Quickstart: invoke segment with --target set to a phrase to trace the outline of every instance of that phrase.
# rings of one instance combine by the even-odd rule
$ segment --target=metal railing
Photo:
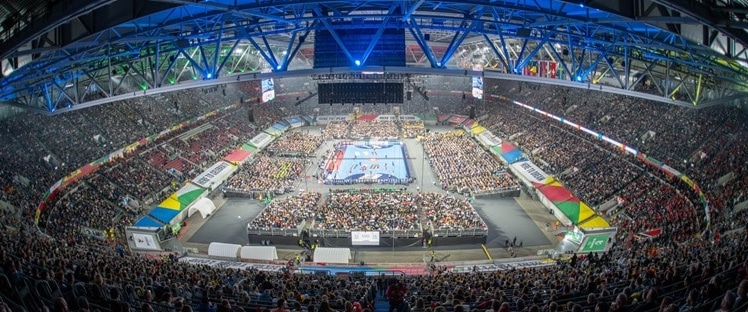
[[[476,237],[487,236],[487,229],[472,228],[466,229],[435,229],[433,235],[436,237]],[[298,236],[298,230],[294,229],[262,228],[256,228],[248,227],[247,230],[248,235],[281,236]],[[383,230],[379,231],[382,238],[420,238],[424,232],[418,229],[410,230]],[[350,238],[352,233],[348,230],[321,229],[323,230],[309,230],[310,237],[343,238]]]

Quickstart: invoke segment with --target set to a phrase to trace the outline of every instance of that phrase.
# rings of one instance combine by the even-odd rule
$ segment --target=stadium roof
[[[0,2],[0,103],[51,114],[162,92],[271,77],[309,76],[314,73],[373,71],[435,75],[475,75],[595,89],[696,108],[742,101],[748,84],[748,36],[745,19],[748,9],[747,1],[723,0],[591,0],[465,0],[461,1],[391,0],[356,1],[310,0],[9,0]],[[343,28],[365,30],[396,28],[406,30],[405,67],[370,67],[367,61],[383,30],[368,38],[368,49],[354,51],[337,35]],[[350,66],[313,69],[315,34],[318,30],[331,33]],[[537,61],[554,62],[565,75],[539,77]],[[521,76],[531,66],[534,76]],[[482,73],[471,71],[478,66],[487,69]]]

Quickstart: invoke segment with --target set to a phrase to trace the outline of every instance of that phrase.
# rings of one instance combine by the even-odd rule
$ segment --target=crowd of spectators
[[[358,120],[356,121],[336,121],[328,123],[323,130],[323,137],[326,139],[353,139],[376,138],[390,139],[401,138],[415,138],[425,134],[425,127],[423,121],[368,121]]]
[[[511,176],[500,162],[482,148],[462,130],[443,133],[433,133],[423,138],[422,143],[432,169],[439,179],[443,189],[466,194],[472,193],[474,194],[506,189],[517,189],[519,185],[517,179]]]
[[[117,204],[122,203],[124,199],[128,197],[128,194],[122,190],[117,186],[113,184],[102,175],[97,172],[91,175],[87,180],[87,183],[94,188],[104,199],[111,203]]]
[[[335,121],[328,123],[325,127],[323,131],[323,135],[325,139],[340,139],[347,138],[348,132],[352,122],[344,121]]]
[[[428,228],[428,222],[436,229],[464,230],[469,229],[487,229],[485,224],[467,199],[460,199],[441,193],[414,193],[397,190],[341,190],[331,193],[324,203],[315,204],[319,196],[314,193],[304,193],[300,195],[275,200],[251,223],[252,227],[265,229],[269,228],[286,229],[295,228],[303,219],[311,223],[310,228],[319,230],[366,231],[415,230]]]
[[[75,242],[82,237],[88,241],[98,241],[93,237],[84,237],[92,235],[84,232],[84,228],[95,230],[109,230],[113,228],[120,228],[132,221],[131,217],[115,203],[109,201],[101,196],[96,187],[81,182],[68,186],[71,190],[61,197],[51,202],[46,208],[42,217],[48,223],[42,225],[46,230],[48,234],[67,242]]]
[[[227,182],[227,188],[234,191],[249,192],[265,192],[270,191],[282,193],[289,189],[293,188],[293,184],[302,174],[307,160],[299,158],[273,157],[263,154],[256,157],[252,162],[244,164],[240,167],[236,174],[231,177]]]
[[[316,150],[320,147],[323,142],[322,136],[301,131],[287,132],[277,140],[270,146],[268,147],[268,151],[277,155],[291,155],[306,156],[313,155]]]
[[[402,121],[401,126],[402,138],[414,138],[425,135],[425,127],[423,121]]]
[[[99,172],[108,179],[124,189],[129,190],[133,193],[132,195],[144,202],[150,200],[154,201],[162,199],[164,194],[164,190],[169,186],[173,179],[165,173],[156,169],[138,158],[120,158],[106,164],[99,169]]]
[[[250,222],[248,228],[265,230],[274,229],[294,229],[304,222],[312,222],[318,207],[322,194],[315,192],[302,192],[289,196],[275,199],[269,204],[265,208],[262,213]]]
[[[593,256],[574,257],[571,261],[553,266],[496,271],[399,277],[409,291],[405,298],[413,311],[473,311],[477,310],[516,311],[745,311],[748,282],[748,259],[743,251],[748,247],[745,230],[738,232],[725,231],[719,239],[694,239],[681,245],[672,243],[666,238],[632,241],[630,245],[614,244],[608,252]],[[252,269],[242,270],[188,264],[170,259],[165,260],[136,256],[110,249],[80,244],[64,244],[45,237],[25,226],[21,226],[0,237],[0,278],[16,285],[48,285],[52,292],[32,292],[27,296],[37,296],[35,307],[41,309],[45,306],[65,305],[72,310],[87,306],[101,310],[111,306],[122,307],[129,311],[172,310],[183,311],[181,307],[186,305],[198,310],[210,308],[222,311],[240,311],[263,310],[285,305],[289,311],[347,311],[346,306],[358,303],[364,310],[374,311],[373,300],[387,287],[389,276],[360,278],[289,273],[282,271],[263,272]],[[306,198],[287,205],[288,212],[300,207],[315,205],[321,195],[312,193],[299,195]],[[2,293],[7,299],[1,304],[9,311],[19,311],[18,293],[12,291]],[[715,221],[714,227],[735,228],[725,218]],[[745,225],[748,215],[744,210],[740,215],[730,216]]]
[[[705,190],[711,218],[718,216],[727,207],[731,208],[745,199],[748,187],[744,166],[737,164],[748,159],[746,153],[736,152],[747,147],[738,136],[745,133],[745,114],[735,107],[724,107],[693,111],[674,106],[657,104],[621,96],[581,90],[507,82],[490,88],[494,92],[543,109],[621,141],[688,174]],[[517,142],[543,169],[558,176],[560,180],[576,194],[593,205],[612,199],[615,194],[623,200],[622,214],[614,217],[625,222],[624,231],[631,232],[660,228],[671,229],[679,239],[686,239],[704,227],[706,216],[703,212],[702,202],[688,185],[657,170],[647,169],[644,164],[622,154],[620,148],[598,143],[586,136],[578,135],[557,123],[546,122],[538,115],[509,104],[495,103],[494,112],[484,122],[494,131]],[[726,175],[736,177],[724,183],[718,183],[718,179]],[[650,172],[656,177],[643,177]]]
[[[690,190],[666,185],[658,178],[627,173],[644,171],[615,152],[602,156],[569,157],[588,141],[571,135],[557,152],[534,151],[539,146],[558,141],[562,131],[550,129],[547,122],[505,105],[497,105],[483,124],[506,137],[514,137],[530,155],[539,154],[538,163],[559,173],[569,170],[606,172],[627,182],[614,185],[621,191],[571,185],[572,190],[618,195],[628,202],[612,222],[622,227],[618,237],[659,225],[664,231],[659,238],[642,240],[622,239],[603,255],[575,260],[562,267],[538,268],[485,273],[458,274],[405,278],[414,310],[481,309],[538,310],[556,311],[557,306],[570,311],[592,310],[609,311],[689,310],[694,311],[745,311],[748,270],[746,223],[748,211],[734,211],[734,205],[746,197],[746,134],[745,115],[731,108],[717,108],[695,113],[673,107],[622,98],[623,105],[604,97],[567,95],[567,99],[541,88],[513,87],[507,82],[506,94],[531,104],[576,121],[632,145],[687,172],[700,182],[715,210],[709,230],[702,236],[693,235],[703,230],[699,222],[691,222],[699,212],[684,194]],[[199,305],[203,298],[216,304],[252,307],[245,298],[285,299],[318,309],[329,306],[345,307],[373,285],[370,278],[357,285],[350,280],[304,275],[290,275],[192,266],[172,261],[152,260],[86,244],[78,233],[81,226],[110,227],[121,213],[98,186],[86,181],[71,185],[49,206],[47,226],[53,238],[39,233],[29,225],[40,194],[75,167],[91,161],[104,146],[89,137],[91,131],[69,130],[24,114],[2,124],[0,175],[4,199],[23,210],[24,220],[16,222],[0,236],[0,258],[3,286],[39,281],[60,286],[60,293],[71,306],[78,307],[77,281],[88,287],[87,299],[102,305],[117,304],[156,306]],[[183,120],[183,108],[166,101],[131,105],[111,104],[133,123],[123,122],[122,131],[140,126],[152,134],[174,125],[169,120]],[[122,159],[99,171],[102,177],[135,194],[147,194],[153,177],[165,176],[140,159]],[[108,121],[99,121],[92,109],[84,120],[101,129]],[[729,172],[736,176],[724,185],[717,185],[716,180]],[[2,296],[18,298],[21,292],[4,287]],[[82,146],[70,148],[50,141],[66,135],[67,144]],[[129,143],[143,137],[124,139],[104,134],[106,141],[124,140]],[[205,101],[189,110],[208,110],[211,101]],[[68,117],[63,126],[82,121],[79,117]],[[572,99],[585,98],[590,104],[570,103]],[[639,143],[650,130],[655,135]],[[691,126],[667,128],[674,123]],[[623,167],[606,167],[612,161]],[[52,306],[53,296],[43,303]],[[686,120],[674,120],[665,113]],[[126,134],[136,136],[141,129]],[[31,292],[26,296],[42,296]]]
[[[347,138],[354,139],[374,138],[387,139],[396,139],[400,137],[398,125],[393,121],[364,121],[358,120],[352,122],[348,133]]]
[[[326,229],[348,231],[408,230],[419,229],[418,225],[420,221],[416,194],[405,192],[331,192],[325,206],[315,212],[314,228],[322,230]]]
[[[704,222],[703,209],[695,209],[694,202],[687,194],[693,194],[692,190],[682,187],[677,190],[656,178],[642,178],[646,173],[644,165],[632,163],[633,159],[627,158],[619,152],[604,149],[564,129],[548,123],[543,123],[529,112],[505,104],[501,108],[501,115],[495,115],[490,119],[484,120],[483,124],[506,137],[514,137],[519,147],[523,148],[541,168],[554,175],[577,196],[594,207],[618,197],[625,199],[610,217],[620,225],[621,232],[633,235],[643,231],[658,229],[671,229],[678,239],[684,239],[698,232]],[[646,198],[646,201],[635,201],[636,198]],[[507,132],[515,129],[519,131],[515,133]]]
[[[430,221],[435,229],[448,229],[452,230],[473,229],[486,229],[486,225],[477,212],[470,203],[468,199],[458,198],[441,193],[421,193],[419,196],[419,204],[426,219]]]
[[[720,107],[696,110],[653,102],[626,96],[591,91],[584,89],[558,87],[507,81],[501,81],[499,86],[495,80],[489,80],[489,88],[495,94],[503,95],[581,124],[627,144],[678,169],[685,170],[692,164],[691,158],[702,145],[708,145],[725,134],[730,134],[743,127],[734,127],[746,118],[738,107]]]

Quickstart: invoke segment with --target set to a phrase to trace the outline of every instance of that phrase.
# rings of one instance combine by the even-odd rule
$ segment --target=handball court
[[[352,141],[348,144],[340,144],[336,149],[332,158],[326,165],[326,181],[335,180],[360,179],[379,180],[381,181],[390,179],[407,180],[410,176],[406,161],[406,154],[400,143]]]
[[[511,243],[516,236],[516,245],[523,244],[523,248],[515,249],[519,256],[535,255],[538,249],[552,248],[556,242],[551,233],[545,229],[545,224],[556,221],[540,203],[523,194],[520,198],[503,198],[495,196],[478,197],[472,204],[489,228],[486,246],[493,258],[500,258],[509,256],[504,247],[507,240]],[[208,243],[217,242],[247,245],[246,225],[264,209],[263,201],[238,198],[223,199],[220,195],[213,200],[220,209],[213,215],[203,220],[197,214],[188,220],[189,227],[183,234],[181,238],[187,247],[197,248],[202,252],[206,251]],[[406,187],[410,192],[440,192],[437,180],[430,168],[419,143],[413,139],[405,139],[403,143],[409,154],[409,166],[417,180]],[[426,251],[421,246],[396,248],[372,246],[351,248],[357,255],[357,261],[382,262],[418,261]],[[442,261],[486,260],[486,256],[479,245],[447,246],[440,248],[436,237],[435,248]],[[305,190],[326,193],[332,188],[360,188],[364,185],[333,186],[321,184],[314,180],[302,179],[298,182],[297,191]],[[336,142],[328,141],[319,148],[315,157],[307,169],[307,176],[313,175],[317,167],[317,163],[324,158]],[[284,258],[292,257],[301,249],[294,246],[278,246],[279,257]],[[450,131],[450,127],[442,131]],[[310,131],[317,130],[310,127]]]

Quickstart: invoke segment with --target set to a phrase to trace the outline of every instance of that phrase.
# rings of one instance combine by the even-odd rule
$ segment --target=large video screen
[[[473,98],[478,99],[483,99],[483,77],[479,76],[476,76],[472,77],[472,94]],[[483,70],[482,66],[474,66],[473,69],[475,71],[483,71]]]
[[[347,82],[345,83],[318,83],[318,98],[319,104],[374,104],[378,103],[391,104],[403,104],[403,82],[395,83],[355,83]]]
[[[261,83],[262,87],[262,103],[265,103],[271,101],[275,98],[274,83],[273,79],[271,78],[269,79],[262,79]]]

